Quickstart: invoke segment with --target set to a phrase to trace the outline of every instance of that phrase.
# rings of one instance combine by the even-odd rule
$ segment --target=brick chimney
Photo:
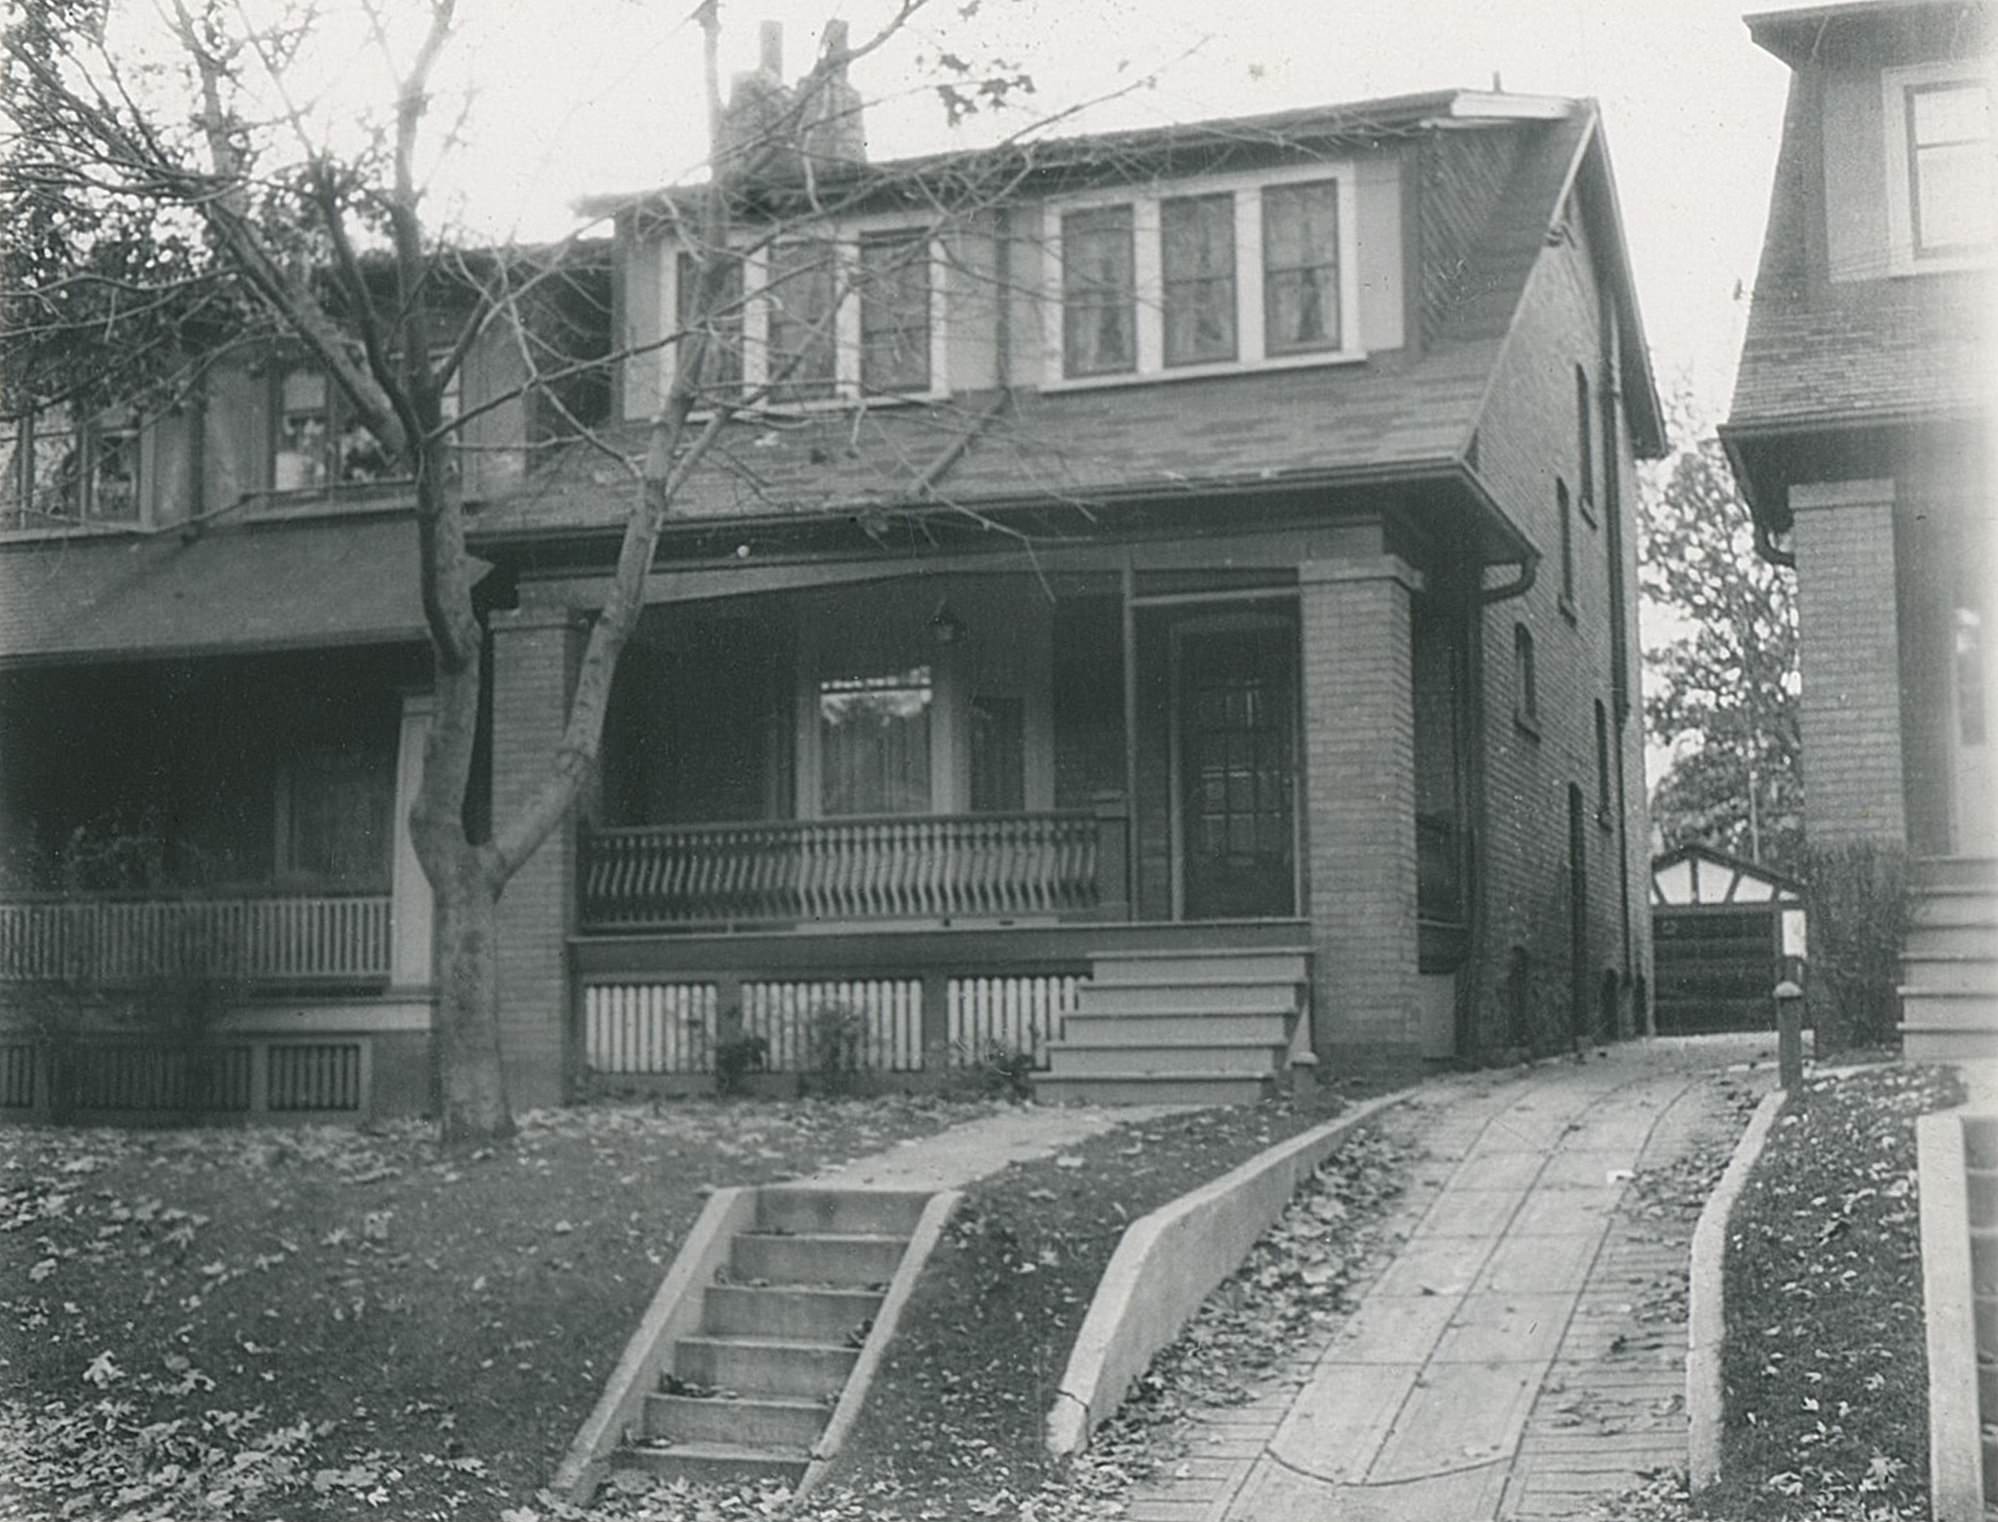
[[[842,19],[828,22],[821,43],[821,74],[802,104],[801,146],[808,169],[866,162],[867,155],[862,98],[848,77],[848,23]],[[808,88],[802,80],[799,89]]]
[[[787,162],[796,162],[788,152],[779,152],[793,106],[792,92],[783,83],[783,47],[782,24],[766,20],[759,27],[759,66],[754,70],[734,75],[728,102],[722,114],[720,141],[717,145],[718,166],[740,158],[754,164],[761,157],[765,174]]]

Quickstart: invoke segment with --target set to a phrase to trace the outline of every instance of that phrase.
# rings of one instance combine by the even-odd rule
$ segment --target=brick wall
[[[575,829],[572,821],[564,823],[516,873],[499,903],[497,928],[502,1052],[510,1102],[518,1109],[555,1104],[564,1100],[569,1056],[567,941],[574,915]],[[493,761],[494,819],[509,819],[546,775],[565,717],[582,636],[573,616],[564,609],[525,609],[492,617],[494,746]]]
[[[1625,426],[1606,446],[1596,417],[1596,501],[1583,512],[1574,368],[1581,364],[1599,398],[1604,368],[1599,294],[1588,240],[1579,218],[1570,217],[1562,240],[1543,250],[1528,285],[1480,424],[1480,470],[1505,511],[1530,537],[1542,556],[1536,583],[1526,595],[1487,605],[1483,615],[1481,689],[1488,820],[1482,888],[1487,930],[1480,964],[1470,969],[1476,1044],[1489,1049],[1511,1041],[1506,972],[1517,950],[1527,956],[1527,1036],[1541,1046],[1567,1041],[1572,987],[1567,789],[1579,785],[1589,808],[1585,844],[1588,977],[1592,1005],[1606,971],[1616,978],[1619,1029],[1642,1028],[1634,982],[1649,979],[1648,840],[1641,720],[1635,712],[1618,726],[1611,678],[1619,653],[1635,665],[1635,492],[1631,443]],[[1534,637],[1538,723],[1516,722],[1514,624],[1524,624]],[[1595,712],[1598,700],[1604,705],[1611,745],[1621,752],[1624,787],[1618,797],[1615,752],[1611,756],[1611,807],[1599,820]],[[1566,482],[1572,501],[1573,596],[1564,596],[1556,481]],[[1620,479],[1621,545],[1608,532],[1606,474],[1613,469]],[[1622,559],[1624,640],[1616,639],[1611,556]]]
[[[1421,1004],[1418,966],[1413,675],[1410,639],[1411,574],[1396,558],[1381,556],[1369,561],[1306,562],[1299,567],[1310,931],[1314,954],[1314,1042],[1333,1072],[1387,1057],[1420,1060]]]
[[[1792,487],[1803,687],[1800,708],[1801,736],[1808,769],[1807,833],[1815,843],[1860,838],[1899,842],[1906,836],[1892,480]]]

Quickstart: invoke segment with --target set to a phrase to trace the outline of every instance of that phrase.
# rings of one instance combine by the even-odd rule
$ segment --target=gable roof
[[[193,536],[175,532],[51,538],[8,545],[0,554],[0,666],[238,653],[284,649],[419,641],[427,637],[418,588],[416,526],[407,514],[348,516],[218,527]]]
[[[1335,485],[1467,472],[1466,458],[1526,284],[1570,193],[1580,187],[1624,327],[1624,392],[1641,454],[1663,449],[1662,419],[1634,297],[1599,116],[1593,102],[1455,91],[1006,148],[1035,174],[1137,173],[1133,166],[1208,167],[1204,154],[1261,151],[1344,135],[1375,141],[1384,133],[1426,131],[1427,174],[1444,180],[1469,174],[1480,140],[1509,133],[1520,141],[1511,174],[1487,196],[1451,273],[1458,298],[1436,330],[1360,365],[1274,371],[1045,394],[1032,387],[954,397],[945,404],[862,407],[735,424],[727,456],[696,472],[675,504],[675,521],[768,520],[949,503],[991,509]],[[623,520],[636,474],[595,448],[570,453],[479,513],[479,542],[611,531]],[[980,155],[955,154],[867,167],[857,175],[937,175]],[[643,425],[625,425],[600,441],[633,466],[646,448]],[[633,210],[672,193],[584,203],[587,210]]]

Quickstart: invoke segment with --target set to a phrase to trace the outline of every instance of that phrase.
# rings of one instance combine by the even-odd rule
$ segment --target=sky
[[[1709,417],[1724,415],[1763,230],[1788,70],[1749,42],[1738,0],[1211,0],[934,0],[913,27],[856,68],[876,158],[967,146],[1061,110],[1098,102],[1060,125],[1066,131],[1159,124],[1453,87],[1596,97],[1602,105],[1644,318],[1661,387],[1691,386]],[[688,0],[462,0],[453,82],[475,91],[464,137],[435,183],[475,237],[554,236],[575,225],[569,206],[582,194],[657,186],[689,175],[702,161],[699,37]],[[847,18],[857,41],[879,25],[887,0],[724,0],[724,74],[753,65],[758,20],[784,23],[788,77],[807,68],[826,19]],[[1005,57],[1034,78],[1036,93],[1002,121],[952,131],[918,61],[947,48],[976,58]]]

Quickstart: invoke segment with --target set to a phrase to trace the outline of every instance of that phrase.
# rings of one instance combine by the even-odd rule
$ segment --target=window
[[[833,396],[836,377],[835,286],[836,272],[835,247],[830,239],[814,238],[779,242],[771,249],[766,287],[768,363],[773,399],[802,400]]]
[[[1133,371],[1136,367],[1134,252],[1132,206],[1117,205],[1070,213],[1062,217],[1063,369],[1071,377]]]
[[[897,671],[823,678],[819,683],[818,702],[820,731],[821,805],[824,815],[917,814],[930,812],[930,725],[935,693],[930,666],[920,665]]]
[[[1279,354],[1340,348],[1340,309],[1338,297],[1338,210],[1335,181],[1323,180],[1301,184],[1268,187],[1262,194],[1263,224],[1265,352]]]
[[[1515,624],[1514,637],[1515,720],[1535,734],[1538,730],[1537,680],[1533,635],[1523,624]]]
[[[709,326],[710,339],[697,385],[698,392],[718,396],[739,393],[743,377],[743,265],[739,255],[719,254],[721,263]],[[676,287],[676,315],[678,328],[683,331],[691,324],[699,262],[690,251],[677,256]]]
[[[1990,248],[1994,232],[1989,81],[1967,76],[1963,64],[1936,64],[1885,71],[1883,77],[1888,143],[1888,201],[1891,239],[1890,266],[1898,274],[1980,259]]]
[[[0,427],[0,529],[34,528],[81,522],[132,523],[141,518],[139,419],[131,409],[118,409],[102,414],[79,430],[62,409],[52,409]]]
[[[291,361],[277,369],[271,487],[276,492],[320,491],[339,486],[357,486],[409,478],[410,469],[389,457],[374,436],[353,413],[352,405],[317,361]],[[454,374],[441,400],[444,419],[456,418],[459,409],[461,371]]]
[[[860,244],[860,385],[866,394],[904,394],[928,392],[931,384],[930,323],[930,257],[928,239],[922,231],[901,231],[863,235]]]
[[[280,875],[324,885],[356,889],[383,889],[389,882],[394,801],[394,753],[381,747],[354,745],[316,745],[300,751],[280,771],[278,781],[278,863]]]
[[[1579,493],[1585,516],[1592,509],[1595,498],[1595,451],[1594,447],[1591,388],[1588,375],[1584,367],[1577,365],[1575,371],[1576,420],[1579,462]]]
[[[1607,714],[1603,702],[1599,699],[1594,702],[1594,729],[1598,791],[1598,818],[1606,827],[1612,820],[1611,762]]]
[[[1571,619],[1574,615],[1575,583],[1575,567],[1573,513],[1569,490],[1565,481],[1556,478],[1556,500],[1558,523],[1560,562],[1560,607]]]
[[[1235,198],[1230,192],[1203,196],[1170,198],[1161,203],[1161,250],[1164,309],[1164,363],[1169,366],[1236,358],[1236,313],[1234,228]]]
[[[1353,318],[1358,300],[1352,176],[1344,165],[1316,164],[1289,169],[1195,177],[1172,183],[1165,195],[1132,189],[1089,193],[1047,203],[1042,230],[1050,249],[1044,335],[1044,384],[1053,388],[1223,373],[1259,366],[1319,365],[1363,358]]]

